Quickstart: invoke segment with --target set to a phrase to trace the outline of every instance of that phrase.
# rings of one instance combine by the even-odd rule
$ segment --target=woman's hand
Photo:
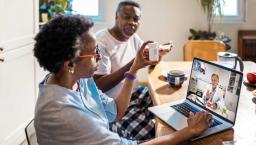
[[[135,70],[135,72],[140,69],[148,65],[155,65],[159,62],[157,61],[151,61],[148,59],[148,55],[147,51],[144,50],[147,44],[154,42],[152,41],[146,41],[148,42],[144,42],[141,47],[136,56],[132,65],[130,69],[130,71],[134,72]]]
[[[190,115],[187,121],[188,121],[188,128],[189,128],[191,132],[193,137],[199,136],[202,133],[210,126],[212,119],[212,115],[206,112],[198,112],[195,114],[194,115],[191,111],[190,114]]]

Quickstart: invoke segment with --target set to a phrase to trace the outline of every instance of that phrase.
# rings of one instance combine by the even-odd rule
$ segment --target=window
[[[72,5],[72,9],[74,13],[78,14],[85,15],[91,18],[95,21],[102,21],[102,1],[104,0],[73,0]]]
[[[217,13],[217,15],[216,19],[213,21],[217,22],[232,23],[241,22],[245,21],[245,4],[246,0],[224,0],[225,2],[223,6],[223,18],[220,18]]]

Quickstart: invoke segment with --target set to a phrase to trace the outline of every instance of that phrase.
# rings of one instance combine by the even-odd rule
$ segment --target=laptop
[[[192,65],[188,88],[185,100],[181,100],[156,106],[150,107],[149,110],[154,114],[173,128],[177,130],[180,130],[188,125],[187,120],[190,110],[192,112],[206,111],[212,114],[212,121],[210,126],[201,136],[191,139],[194,140],[208,136],[212,134],[226,130],[234,126],[236,117],[243,76],[241,72],[226,67],[218,64],[197,58],[194,58]],[[212,80],[218,76],[217,83]],[[207,90],[210,92],[206,96]]]

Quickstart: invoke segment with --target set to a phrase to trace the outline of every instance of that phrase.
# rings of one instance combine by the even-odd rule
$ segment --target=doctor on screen
[[[223,106],[224,102],[223,96],[223,92],[218,86],[219,81],[219,77],[218,74],[213,73],[211,76],[211,84],[209,84],[203,95],[204,103],[207,107],[212,109],[215,110],[221,110]]]

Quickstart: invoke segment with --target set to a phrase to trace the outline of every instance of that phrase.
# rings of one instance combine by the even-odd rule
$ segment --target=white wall
[[[171,52],[162,59],[165,60],[183,60],[183,46],[187,39],[190,34],[189,29],[191,28],[203,30],[207,29],[206,17],[201,8],[198,0],[136,0],[142,7],[142,22],[140,27],[138,33],[142,38],[144,40],[152,40],[157,41],[162,43],[171,40],[173,41],[175,46]],[[239,29],[256,29],[256,0],[247,0],[247,11],[246,22],[237,24],[214,24],[213,29],[217,31],[222,31],[226,33],[232,39],[231,43],[232,51],[237,51],[237,34]],[[100,23],[95,24],[94,31],[107,27],[114,25],[115,19],[115,11],[118,4],[121,0],[104,0],[103,10],[104,12],[104,21]],[[146,79],[145,75],[139,75],[142,81],[145,81]],[[140,74],[146,73],[146,69],[142,70]]]
[[[143,40],[152,40],[160,42],[168,42],[169,40],[173,40],[175,47],[170,54],[163,59],[172,60],[183,60],[183,45],[186,41],[189,35],[189,28],[194,28],[199,29],[206,28],[206,24],[205,17],[199,5],[197,0],[136,0],[142,7],[142,22],[140,27],[138,31],[139,35],[141,36]],[[96,24],[94,29],[95,31],[105,27],[109,27],[113,25],[115,20],[115,10],[120,0],[105,0],[104,9],[105,14],[104,19],[105,19],[103,23]]]
[[[213,27],[214,30],[226,33],[232,40],[230,43],[231,47],[231,51],[236,52],[237,52],[237,48],[238,30],[244,29],[247,30],[256,30],[256,0],[245,0],[246,2],[246,13],[245,22],[237,23],[224,23],[214,24]]]
[[[170,54],[165,57],[164,60],[183,60],[183,50],[182,48],[187,39],[189,35],[189,28],[201,29],[202,30],[207,28],[206,23],[206,19],[204,14],[197,0],[136,0],[142,7],[142,22],[140,27],[138,31],[143,40],[152,40],[161,42],[165,42],[170,40],[174,40],[175,47]],[[214,30],[224,32],[232,39],[231,43],[232,51],[237,51],[237,34],[239,29],[256,29],[256,0],[246,0],[246,21],[241,23],[222,23],[214,24],[213,27]],[[112,26],[114,24],[115,12],[117,5],[121,0],[104,0],[103,10],[104,12],[104,21],[96,24],[94,30],[96,31],[103,28]]]
[[[138,31],[138,33],[144,41],[149,40],[157,41],[163,43],[172,40],[175,46],[171,52],[162,59],[164,60],[183,60],[183,46],[187,39],[189,35],[189,28],[202,29],[206,29],[206,20],[205,16],[202,11],[197,0],[136,0],[142,7],[142,22]],[[121,0],[105,0],[103,7],[104,14],[104,18],[103,22],[95,24],[94,31],[107,27],[114,25],[115,19],[115,11],[118,4]],[[146,75],[146,69],[144,69],[139,72],[140,81],[146,81],[147,79]]]

